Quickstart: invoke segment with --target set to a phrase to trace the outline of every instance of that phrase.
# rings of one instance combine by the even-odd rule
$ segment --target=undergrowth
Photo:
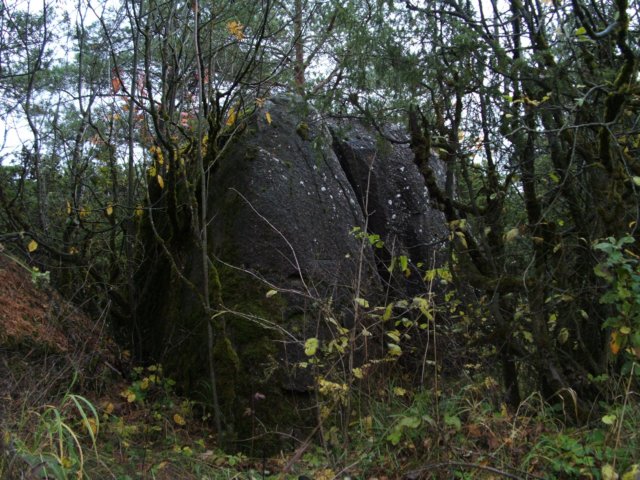
[[[241,453],[226,453],[216,448],[209,420],[198,413],[193,403],[174,394],[172,380],[164,376],[160,365],[134,368],[130,381],[113,385],[112,393],[93,399],[68,393],[57,402],[23,412],[19,422],[9,431],[3,424],[0,478],[94,479],[173,478],[213,479],[312,478],[318,479],[351,478],[428,478],[605,479],[637,480],[640,446],[640,408],[637,397],[627,391],[627,401],[606,408],[608,413],[579,428],[563,422],[555,407],[544,402],[539,395],[530,395],[516,411],[510,411],[499,400],[498,384],[490,377],[477,377],[472,382],[455,379],[444,381],[440,390],[411,391],[395,384],[380,384],[374,393],[354,392],[352,419],[344,434],[335,415],[329,413],[323,420],[324,438],[298,444],[298,448],[271,458],[250,458]]]

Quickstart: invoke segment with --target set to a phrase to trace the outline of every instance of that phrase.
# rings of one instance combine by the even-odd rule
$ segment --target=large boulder
[[[410,267],[423,264],[426,269],[442,261],[443,246],[448,236],[448,231],[443,213],[430,206],[429,194],[419,171],[414,162],[407,135],[400,128],[390,129],[384,136],[394,139],[393,143],[359,121],[333,122],[332,129],[334,148],[344,171],[358,197],[363,212],[368,216],[368,231],[380,236],[385,246],[378,253],[382,276],[395,257],[407,256]],[[415,294],[423,288],[417,274],[394,284],[403,293]],[[439,178],[445,180],[445,164],[434,156],[433,164]]]
[[[380,235],[389,253],[403,252],[415,262],[430,260],[432,246],[443,232],[443,220],[428,207],[428,199],[409,149],[386,145],[359,124],[347,139],[332,135],[325,121],[295,95],[270,99],[254,115],[242,119],[242,130],[210,170],[208,210],[210,214],[208,254],[212,261],[209,281],[212,299],[221,298],[223,308],[214,320],[215,342],[213,347],[217,388],[227,429],[235,429],[235,439],[254,438],[268,431],[290,429],[314,420],[307,410],[315,399],[309,394],[313,381],[308,371],[295,367],[306,358],[304,340],[315,336],[328,341],[340,328],[354,325],[354,298],[365,297],[373,306],[383,289],[379,272],[385,259],[376,258],[367,237],[356,232],[364,230],[368,214],[369,231]],[[211,398],[207,368],[207,317],[192,287],[202,285],[203,275],[199,245],[187,239],[173,243],[172,264],[163,260],[164,249],[157,249],[157,260],[139,275],[150,293],[144,297],[138,311],[139,337],[144,339],[145,354],[163,363],[188,391],[201,391],[203,399]],[[371,157],[373,161],[368,210],[363,208]]]
[[[223,259],[248,271],[254,272],[284,288],[295,288],[313,297],[325,298],[351,289],[360,259],[361,241],[351,233],[354,227],[363,227],[364,219],[359,200],[332,148],[332,140],[326,124],[297,97],[279,97],[267,102],[243,135],[230,150],[211,179],[212,240]],[[362,260],[368,264],[371,259],[371,252],[366,250]],[[369,289],[378,283],[369,276]],[[265,118],[268,111],[270,122]]]

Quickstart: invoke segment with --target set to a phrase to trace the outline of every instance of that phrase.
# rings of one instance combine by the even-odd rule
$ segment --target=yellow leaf
[[[621,342],[619,338],[618,332],[612,332],[611,335],[610,342],[610,346],[611,352],[615,355],[617,355],[621,347]]]
[[[256,98],[255,101],[256,105],[258,108],[262,108],[266,102],[266,98],[260,97],[261,98]]]
[[[400,332],[397,330],[393,330],[388,332],[385,334],[395,342],[398,343],[400,342]]]
[[[113,206],[110,204],[108,204],[105,210],[107,216],[111,216],[113,213]]]
[[[270,124],[272,123],[272,119],[270,113],[268,112],[266,112],[265,115],[267,123]]]
[[[127,396],[126,397],[128,403],[131,403],[135,401],[136,399],[136,394],[132,392],[128,392]]]
[[[355,299],[355,302],[360,306],[364,308],[369,308],[369,303],[366,299],[358,297],[358,298]]]
[[[277,290],[271,289],[266,294],[266,298],[269,298],[277,294],[278,292]]]
[[[84,219],[85,218],[89,216],[90,211],[84,208],[81,208],[80,212],[79,210],[79,217]]]
[[[141,205],[136,206],[136,207],[134,211],[135,216],[139,218],[141,218],[143,214],[143,209]]]
[[[244,27],[241,23],[234,20],[227,23],[227,29],[231,35],[232,35],[238,40],[242,40],[244,37]]]
[[[631,331],[630,327],[626,326],[624,326],[619,329],[619,330],[621,334],[625,335],[629,335],[631,332]]]
[[[318,339],[313,337],[306,340],[304,348],[305,354],[308,356],[313,356],[316,354],[319,343]]]
[[[353,373],[354,377],[358,379],[362,379],[363,377],[364,376],[361,368],[353,368]]]
[[[176,424],[182,426],[186,425],[186,421],[185,420],[180,414],[177,413],[173,415],[173,419]]]
[[[72,212],[71,204],[68,200],[66,203],[66,207],[67,215],[70,215]]]
[[[398,357],[402,355],[402,349],[397,345],[392,343],[388,343],[387,345],[389,349],[389,354],[392,356],[398,356]]]
[[[157,175],[157,180],[158,184],[162,190],[164,187],[164,181],[161,175]]]
[[[518,228],[514,228],[510,230],[505,234],[505,240],[506,242],[510,242],[514,240],[519,237],[519,230]]]
[[[153,165],[148,168],[148,175],[151,177],[155,177],[157,173],[156,167]]]
[[[407,391],[404,388],[400,387],[394,387],[393,390],[394,395],[398,396],[402,396],[406,395]]]
[[[463,248],[468,248],[467,242],[466,240],[465,233],[461,231],[456,231],[455,233],[459,240]]]
[[[231,126],[236,122],[237,114],[235,108],[231,107],[229,111],[228,116],[226,122],[226,126]]]
[[[94,437],[98,432],[98,426],[95,419],[93,418],[88,418],[83,421],[84,425],[88,432],[89,431]]]
[[[390,303],[385,309],[385,311],[382,317],[383,322],[384,321],[388,321],[390,319],[393,312],[394,303]]]
[[[109,402],[106,406],[105,408],[105,412],[108,414],[109,414],[113,413],[114,409],[115,408],[113,403]]]
[[[34,252],[38,247],[38,243],[34,240],[31,240],[28,245],[27,248],[29,252],[30,253]]]
[[[562,328],[558,334],[557,338],[558,338],[559,343],[562,344],[566,343],[569,337],[569,332],[567,328]]]
[[[623,474],[622,479],[623,480],[639,480],[640,478],[640,465],[636,464],[635,464],[630,467],[628,471]]]

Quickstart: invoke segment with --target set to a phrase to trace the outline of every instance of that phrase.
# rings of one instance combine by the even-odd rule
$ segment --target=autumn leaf
[[[619,333],[615,331],[611,333],[610,344],[610,349],[614,356],[618,354],[621,347],[622,340],[618,334]]]
[[[242,40],[244,37],[244,27],[241,23],[234,20],[227,23],[227,29],[231,35],[232,35],[238,40]]]
[[[140,205],[139,205],[135,207],[134,213],[136,217],[141,218],[143,214],[143,207]]]
[[[176,424],[182,426],[186,425],[186,422],[184,418],[179,414],[177,413],[173,415],[173,419]]]
[[[269,112],[266,112],[265,115],[267,123],[270,124],[272,123],[272,118]]]
[[[110,204],[108,204],[105,210],[107,216],[111,216],[113,213],[113,206]]]
[[[66,207],[67,215],[71,215],[72,211],[71,203],[68,200],[66,203]]]
[[[387,345],[389,350],[389,354],[392,356],[396,356],[398,357],[402,355],[402,350],[397,344],[389,343]]]
[[[38,247],[38,243],[34,240],[31,240],[27,246],[27,248],[29,252],[30,253],[34,252]]]
[[[158,184],[162,190],[164,187],[164,181],[161,175],[157,175],[157,180]]]
[[[232,126],[236,121],[237,115],[236,111],[233,107],[231,108],[230,108],[228,116],[226,122],[226,126]]]
[[[116,94],[119,92],[122,86],[120,78],[118,76],[114,76],[111,81],[113,93]]]

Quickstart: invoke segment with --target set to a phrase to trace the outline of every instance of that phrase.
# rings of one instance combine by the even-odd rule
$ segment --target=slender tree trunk
[[[295,55],[294,72],[296,89],[300,94],[304,94],[305,80],[305,65],[304,50],[303,27],[303,11],[302,0],[295,0],[295,9],[293,23],[294,21],[294,31],[295,41],[294,45]]]

